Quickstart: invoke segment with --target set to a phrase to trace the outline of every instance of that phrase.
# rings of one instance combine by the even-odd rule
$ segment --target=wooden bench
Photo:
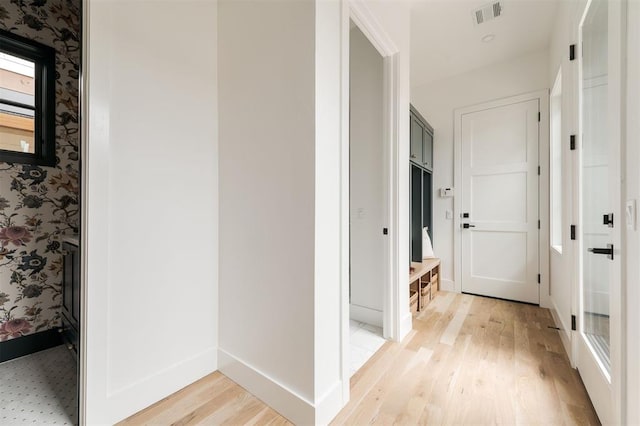
[[[428,304],[433,298],[440,287],[440,259],[436,258],[424,259],[423,262],[412,262],[409,280],[410,304],[410,310],[413,315],[424,310]]]

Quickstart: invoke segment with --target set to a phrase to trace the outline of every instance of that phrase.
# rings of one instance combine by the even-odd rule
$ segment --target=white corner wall
[[[439,188],[454,186],[454,109],[512,96],[550,88],[548,50],[533,53],[505,62],[474,70],[466,73],[412,88],[411,93],[411,102],[414,106],[434,128],[434,154],[433,181],[434,193],[433,216],[433,243],[435,255],[441,259],[442,284],[443,290],[454,291],[454,232],[453,219],[446,219],[446,211],[454,212],[454,198],[439,198]]]
[[[385,176],[383,145],[383,58],[357,27],[350,31],[350,140],[350,261],[350,318],[356,320],[383,327],[383,313],[385,274],[385,238],[381,230],[385,225]]]
[[[84,97],[82,246],[84,274],[83,342],[85,367],[82,376],[85,383],[86,406],[82,407],[86,424],[113,424],[216,370],[217,326],[218,228],[216,41],[216,1],[169,0],[160,2],[126,2],[114,0],[86,0],[85,5],[85,40]]]
[[[220,370],[295,423],[304,424],[329,421],[342,406],[341,353],[340,211],[341,59],[341,5],[337,2],[318,2],[308,0],[299,2],[224,1],[219,4],[220,164]]]
[[[344,239],[342,187],[346,171],[342,169],[344,154],[344,90],[349,87],[344,75],[348,11],[347,2],[305,0],[297,1],[219,1],[220,209],[220,328],[219,369],[296,424],[328,423],[348,400],[348,380],[342,380],[349,367],[343,356],[348,322],[343,271],[349,256],[342,243]],[[400,99],[407,107],[401,114],[400,140],[408,141],[408,22],[408,3],[366,2],[379,22],[402,47],[399,85]],[[401,249],[405,252],[398,262],[408,263],[408,234]],[[407,188],[398,196],[408,201],[408,171],[402,171]],[[408,204],[398,222],[407,229]],[[408,145],[400,147],[399,158],[408,158]],[[406,282],[406,269],[401,275]]]

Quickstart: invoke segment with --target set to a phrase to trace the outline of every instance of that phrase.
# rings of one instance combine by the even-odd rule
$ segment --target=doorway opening
[[[4,2],[0,8],[0,28],[3,40],[0,44],[0,148],[4,153],[0,168],[0,376],[3,383],[0,395],[0,424],[43,423],[78,424],[79,325],[79,274],[76,268],[80,223],[80,160],[79,104],[82,33],[82,0],[54,0],[47,3]]]
[[[386,271],[387,243],[388,228],[385,207],[387,203],[385,168],[384,164],[385,148],[383,119],[384,115],[384,59],[354,22],[350,20],[349,75],[349,215],[350,220],[349,235],[350,246],[349,255],[350,266],[349,297],[350,375],[354,374],[386,342],[383,336]]]

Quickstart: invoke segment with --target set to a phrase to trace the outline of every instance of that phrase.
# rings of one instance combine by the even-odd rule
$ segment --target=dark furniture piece
[[[79,246],[69,241],[65,241],[62,245],[64,262],[63,267],[62,300],[62,325],[61,332],[64,340],[68,348],[74,355],[77,358],[79,344],[79,333],[81,325],[80,308],[80,267]]]
[[[422,262],[423,257],[422,248],[422,229],[427,226],[429,235],[433,242],[432,211],[432,198],[433,190],[432,181],[433,159],[433,129],[412,105],[410,111],[410,139],[411,143],[410,152],[410,231],[411,238],[410,249],[410,259],[414,262]]]

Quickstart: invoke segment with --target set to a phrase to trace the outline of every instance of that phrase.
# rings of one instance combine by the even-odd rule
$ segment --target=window
[[[561,253],[562,251],[562,214],[563,210],[562,189],[562,122],[561,118],[562,110],[562,105],[561,70],[559,70],[550,97],[550,123],[551,173],[550,177],[551,183],[551,243],[552,247]]]
[[[33,164],[49,166],[55,166],[55,50],[51,48],[0,29],[0,161],[11,163]]]

